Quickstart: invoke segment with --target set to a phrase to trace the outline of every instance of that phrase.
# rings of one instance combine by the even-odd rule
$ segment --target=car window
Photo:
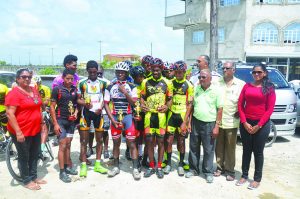
[[[13,73],[0,73],[0,83],[5,85],[9,88],[11,88],[13,81],[14,83],[16,79],[16,75]]]
[[[268,75],[270,80],[275,86],[277,88],[287,88],[291,87],[289,85],[283,76],[279,71],[273,69],[269,69],[268,71]],[[236,68],[235,76],[240,79],[248,83],[253,81],[253,78],[251,73],[252,69],[250,68]]]

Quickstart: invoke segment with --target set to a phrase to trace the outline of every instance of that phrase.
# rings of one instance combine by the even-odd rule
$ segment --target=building
[[[139,55],[129,54],[107,54],[105,55],[104,56],[104,60],[107,61],[118,61],[116,62],[124,61],[128,60],[132,62],[139,61],[140,57]]]
[[[277,68],[290,80],[295,79],[300,79],[300,0],[218,0],[219,4],[218,11],[218,36],[219,46],[218,55],[220,60],[237,60],[251,62],[259,62],[264,61]],[[210,15],[210,0],[166,0],[166,8],[165,25],[174,29],[184,29],[184,56],[186,61],[190,64],[194,62],[196,57],[201,54],[209,54]]]

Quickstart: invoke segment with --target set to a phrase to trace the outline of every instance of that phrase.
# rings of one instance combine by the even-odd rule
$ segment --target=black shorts
[[[80,130],[87,131],[90,129],[91,121],[93,121],[93,126],[94,124],[95,131],[103,131],[103,121],[101,117],[101,113],[100,115],[95,114],[95,113],[85,109],[83,109],[83,112],[80,119]]]
[[[57,121],[60,127],[61,131],[61,133],[59,137],[59,140],[63,139],[67,137],[68,137],[72,138],[74,134],[75,128],[75,123],[71,121],[64,119],[58,119]]]

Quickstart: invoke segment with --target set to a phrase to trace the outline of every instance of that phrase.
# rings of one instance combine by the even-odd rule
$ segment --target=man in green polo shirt
[[[190,146],[189,159],[190,171],[185,174],[187,178],[200,174],[200,146],[202,142],[204,152],[203,156],[202,171],[205,175],[207,183],[213,183],[213,164],[215,148],[215,140],[218,135],[222,117],[222,93],[216,86],[211,84],[212,75],[209,69],[204,69],[200,71],[199,80],[200,84],[194,87],[193,115],[190,126],[192,130],[190,137]]]

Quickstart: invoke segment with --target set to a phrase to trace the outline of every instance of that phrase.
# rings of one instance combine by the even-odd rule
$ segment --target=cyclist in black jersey
[[[153,57],[149,55],[145,55],[142,59],[141,64],[144,68],[145,71],[145,75],[144,73],[145,78],[150,78],[148,77],[152,76],[151,65],[152,60],[153,62]]]

